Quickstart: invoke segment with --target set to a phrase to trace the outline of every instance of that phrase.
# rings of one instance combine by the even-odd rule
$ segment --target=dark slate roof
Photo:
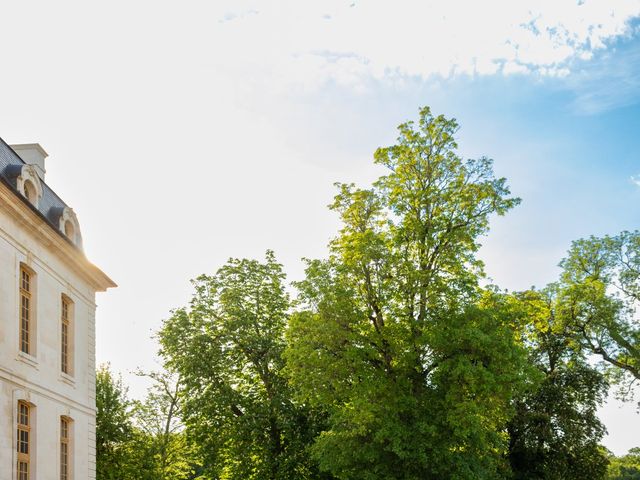
[[[64,238],[72,244],[73,244],[58,228],[60,216],[67,205],[58,196],[42,179],[43,194],[38,203],[38,207],[36,207],[23,197],[17,189],[16,180],[16,175],[25,163],[15,151],[0,137],[0,180],[11,187],[19,198],[30,206],[35,210]]]

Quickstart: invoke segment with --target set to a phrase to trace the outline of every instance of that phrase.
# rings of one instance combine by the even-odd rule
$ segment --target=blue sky
[[[138,367],[154,369],[157,346],[151,336],[171,310],[186,303],[191,291],[189,279],[214,270],[229,257],[260,257],[267,248],[274,249],[292,279],[302,276],[301,257],[321,257],[338,224],[328,209],[335,181],[370,182],[382,172],[371,163],[374,149],[394,142],[397,124],[415,117],[423,104],[460,122],[459,149],[466,157],[493,157],[497,175],[504,176],[523,203],[506,216],[496,219],[481,251],[489,275],[503,288],[521,289],[555,280],[557,264],[574,238],[636,229],[640,223],[640,186],[632,180],[640,177],[640,0],[424,1],[331,0],[319,1],[113,1],[102,4],[65,0],[57,2],[25,1],[4,5],[0,49],[5,67],[0,78],[0,136],[10,143],[40,142],[48,152],[47,181],[78,213],[88,256],[116,280],[120,288],[98,297],[97,359],[124,373],[135,395],[142,393],[141,381],[128,373]],[[611,433],[605,443],[619,454],[638,443],[632,432],[640,430],[640,418],[631,407],[611,403],[602,413]]]

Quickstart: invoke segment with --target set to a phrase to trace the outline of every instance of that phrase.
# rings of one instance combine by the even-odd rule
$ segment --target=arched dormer
[[[65,207],[59,216],[58,225],[59,230],[77,246],[82,249],[82,240],[80,232],[79,223],[73,210],[69,207]]]
[[[33,205],[37,208],[42,197],[43,193],[43,187],[40,179],[34,166],[29,164],[21,166],[20,171],[16,178],[16,187],[21,194]]]

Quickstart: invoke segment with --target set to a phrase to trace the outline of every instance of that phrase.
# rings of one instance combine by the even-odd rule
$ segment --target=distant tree
[[[640,480],[640,448],[631,448],[627,454],[621,457],[612,457],[610,460],[610,464],[607,476],[607,480]]]
[[[129,463],[129,443],[133,434],[133,429],[130,408],[130,402],[127,397],[127,390],[119,376],[115,376],[110,370],[108,365],[103,365],[96,371],[96,460],[97,480],[119,480],[127,478]]]
[[[342,228],[330,247],[330,259],[308,261],[305,280],[298,284],[302,309],[291,317],[286,355],[288,372],[302,399],[329,411],[329,425],[316,440],[312,453],[323,469],[342,479],[499,479],[505,474],[506,438],[503,429],[510,414],[510,401],[522,378],[523,350],[517,343],[508,318],[490,295],[486,299],[477,282],[482,276],[482,264],[475,256],[491,215],[502,215],[519,202],[510,196],[505,180],[494,178],[490,159],[464,160],[458,156],[455,138],[458,123],[423,108],[417,125],[412,122],[401,125],[397,144],[377,150],[374,160],[389,172],[366,190],[340,183],[332,208],[341,216]]]
[[[159,334],[163,355],[169,368],[178,372],[186,392],[183,397],[182,414],[189,435],[202,453],[206,479],[295,479],[318,478],[306,448],[314,436],[312,417],[307,409],[293,401],[291,390],[283,374],[284,362],[282,356],[285,344],[284,334],[291,304],[285,289],[283,269],[269,250],[264,261],[231,259],[212,276],[203,275],[194,282],[195,292],[189,308],[178,309],[164,324]]]
[[[536,479],[561,480],[604,479],[608,462],[607,457],[599,445],[606,430],[597,417],[597,410],[606,396],[607,384],[602,374],[589,364],[584,351],[576,347],[566,325],[557,316],[558,303],[557,286],[553,285],[541,292],[531,291],[516,295],[515,301],[520,302],[521,312],[526,319],[524,340],[527,346],[530,364],[537,370],[528,389],[515,399],[515,414],[508,424],[509,442],[509,458],[515,480],[532,480]]]
[[[640,380],[640,323],[637,310],[640,305],[640,232],[623,232],[616,236],[592,237],[574,242],[567,256],[561,263],[563,269],[561,285],[562,309],[558,312],[574,333],[574,337],[582,347],[595,354],[614,368],[621,383],[626,383],[626,392],[633,392],[633,384]]]
[[[96,428],[97,480],[184,480],[196,478],[195,473],[198,466],[198,457],[192,446],[188,444],[180,423],[180,395],[181,385],[178,379],[167,373],[154,372],[146,374],[153,382],[144,401],[130,400],[121,377],[113,374],[107,366],[101,366],[96,373],[96,395],[97,413]]]
[[[152,383],[144,400],[133,402],[132,414],[136,431],[135,445],[131,448],[133,455],[137,454],[140,458],[140,463],[146,463],[145,475],[150,479],[157,480],[183,480],[193,478],[195,472],[198,467],[198,455],[194,447],[188,443],[181,418],[183,386],[178,375],[173,375],[168,372],[152,372],[148,373],[138,372],[138,375],[144,376],[150,379]]]

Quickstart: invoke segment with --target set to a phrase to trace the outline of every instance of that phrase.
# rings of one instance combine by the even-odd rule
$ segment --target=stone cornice
[[[18,196],[15,191],[4,182],[0,182],[0,207],[7,213],[21,224],[38,239],[45,246],[53,250],[64,263],[68,265],[97,291],[103,291],[118,286],[106,274],[88,260],[84,254],[70,242],[48,222],[24,199]]]

